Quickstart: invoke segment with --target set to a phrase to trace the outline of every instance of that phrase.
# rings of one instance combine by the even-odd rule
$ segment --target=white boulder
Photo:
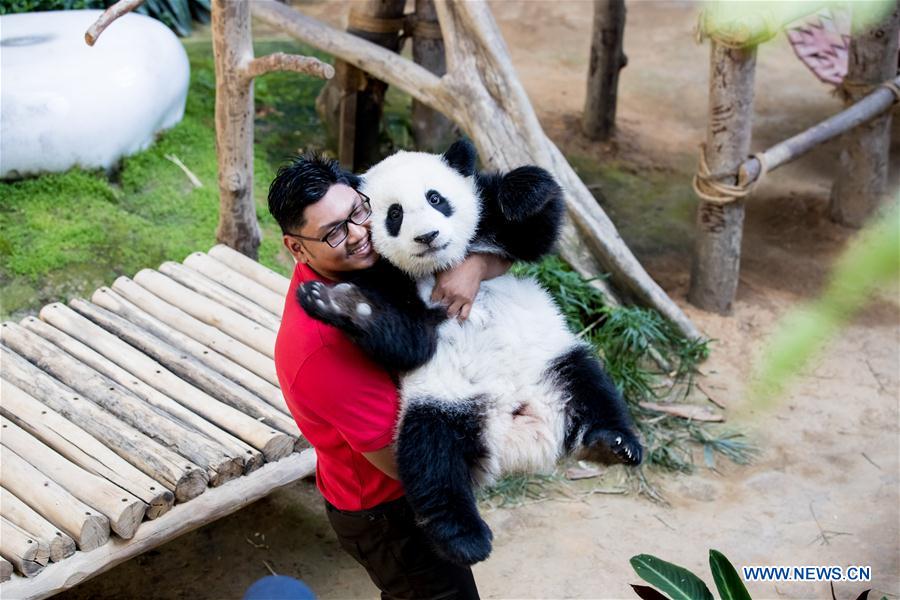
[[[84,42],[84,33],[103,11],[79,10],[8,15],[0,16],[0,177],[8,179],[49,171],[63,171],[77,165],[86,168],[111,168],[123,157],[144,149],[152,143],[157,132],[171,127],[182,120],[189,83],[189,63],[182,44],[168,28],[157,20],[138,14],[126,14],[106,29],[92,48]]]

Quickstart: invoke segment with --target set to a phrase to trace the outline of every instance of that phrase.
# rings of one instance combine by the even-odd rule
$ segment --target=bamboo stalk
[[[176,306],[195,318],[229,335],[270,358],[274,357],[275,333],[216,302],[212,301],[181,285],[157,271],[144,269],[135,274],[134,281],[149,291],[166,301]]]
[[[148,505],[147,518],[154,519],[172,508],[175,498],[171,490],[148,476],[121,457],[82,428],[68,420],[54,410],[40,402],[18,387],[3,379],[0,383],[0,413],[77,465],[116,484],[141,499]]]
[[[88,552],[97,548],[106,543],[109,538],[110,527],[108,519],[97,511],[83,503],[46,475],[31,465],[16,453],[4,445],[0,445],[0,457],[4,466],[0,473],[0,485],[13,493],[76,541],[80,550]]]
[[[189,382],[208,379],[217,380],[220,376],[149,333],[140,329],[117,315],[82,300],[74,299],[70,302],[81,314],[59,312],[69,323],[59,323],[71,331],[100,329],[94,322],[116,335],[119,339],[102,330],[84,336],[85,341],[92,340],[98,349],[109,357],[120,356],[123,364],[128,364],[136,375],[155,388],[240,438],[234,441],[242,455],[257,462],[253,452],[249,452],[248,444],[263,452],[268,460],[278,460],[291,452],[294,441],[290,436],[293,432],[280,433],[255,418],[262,416],[274,426],[284,425],[287,418],[260,400],[254,398],[245,400],[244,406],[257,409],[261,414],[238,410],[221,395],[211,396]],[[216,428],[218,437],[225,437],[226,433]],[[299,435],[296,424],[291,422]],[[142,355],[136,348],[146,353]]]
[[[215,280],[256,304],[263,307],[277,317],[279,325],[285,302],[285,296],[272,291],[248,277],[230,268],[207,254],[197,252],[189,255],[184,261],[185,265],[211,279]]]
[[[47,564],[49,560],[49,548],[46,543],[38,539],[32,534],[22,529],[4,517],[0,516],[0,555],[9,560],[18,570],[21,574],[27,577],[32,577],[41,571]]]
[[[223,332],[200,321],[179,308],[165,301],[128,278],[120,277],[113,283],[112,289],[151,315],[181,332],[219,352],[273,384],[279,385],[273,362],[270,358],[229,336]]]
[[[49,550],[49,560],[57,562],[70,556],[76,552],[76,546],[74,540],[62,532],[42,516],[5,488],[0,487],[0,507],[2,507],[2,516],[25,531],[31,532],[39,541],[45,543]]]
[[[14,350],[87,398],[153,439],[167,446],[190,461],[207,469],[211,483],[221,484],[241,474],[243,464],[226,455],[220,447],[193,429],[169,416],[154,410],[140,400],[124,387],[79,362],[49,342],[14,323],[3,323],[3,342]],[[64,305],[54,303],[44,307],[41,312],[61,310]]]
[[[290,283],[289,279],[275,272],[250,258],[223,244],[217,244],[210,249],[208,254],[225,265],[267,287],[283,298],[287,295]],[[282,314],[280,310],[275,314]]]
[[[280,389],[256,374],[212,348],[197,341],[175,329],[139,308],[121,296],[110,288],[102,287],[93,293],[92,302],[124,318],[228,378],[251,392],[285,414],[289,413]]]
[[[3,360],[3,377],[88,432],[123,458],[174,493],[176,501],[185,502],[205,492],[208,481],[206,470],[191,463],[168,448],[115,417],[92,402],[83,398],[74,390],[59,381],[4,346],[0,346],[0,356]]]
[[[206,297],[216,301],[230,309],[242,314],[259,324],[273,331],[277,332],[280,326],[280,319],[260,305],[237,293],[225,285],[203,273],[179,263],[165,262],[159,266],[159,271],[177,282]]]
[[[29,463],[54,481],[73,496],[100,512],[109,520],[110,528],[123,539],[131,538],[144,516],[147,505],[126,491],[104,479],[80,468],[49,448],[7,419],[0,415],[0,423],[3,429],[2,444],[20,456],[27,457]]]
[[[262,455],[248,445],[219,428],[215,416],[226,411],[218,410],[222,405],[213,398],[198,398],[188,390],[187,399],[170,395],[164,383],[169,379],[180,380],[161,365],[67,307],[63,306],[57,310],[47,311],[48,323],[29,317],[22,322],[25,326],[62,348],[87,365],[124,386],[141,399],[175,417],[204,434],[211,440],[221,446],[222,452],[231,455],[243,465],[245,473],[262,465]],[[187,386],[196,393],[200,391]],[[73,302],[84,302],[74,298]]]

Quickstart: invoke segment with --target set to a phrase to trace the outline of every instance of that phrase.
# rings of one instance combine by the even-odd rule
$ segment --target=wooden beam
[[[0,487],[0,505],[2,509],[3,517],[24,530],[32,533],[38,539],[46,544],[49,550],[49,560],[57,562],[74,554],[76,550],[76,545],[73,539],[62,532],[37,512],[5,488]]]
[[[623,41],[626,15],[625,0],[594,0],[594,10],[592,39],[587,82],[587,92],[582,117],[582,130],[590,139],[606,141],[611,137],[615,126],[618,82],[619,72],[628,62],[623,50]]]
[[[287,296],[290,280],[283,276],[225,245],[217,244],[210,249],[208,254],[231,269],[246,276],[267,287],[276,293],[283,299]],[[280,309],[276,314],[280,315],[282,311]]]

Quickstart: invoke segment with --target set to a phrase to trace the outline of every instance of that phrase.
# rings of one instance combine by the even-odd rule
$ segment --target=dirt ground
[[[728,421],[747,430],[763,451],[756,464],[745,468],[721,461],[718,473],[700,467],[692,476],[665,476],[659,481],[671,506],[665,507],[638,496],[593,494],[576,501],[561,499],[487,513],[497,541],[491,558],[473,569],[484,598],[634,598],[629,584],[640,582],[627,561],[635,554],[650,553],[697,571],[714,590],[707,563],[708,548],[720,549],[736,565],[870,565],[872,583],[835,583],[837,598],[853,598],[870,586],[874,597],[900,598],[900,507],[898,411],[900,384],[900,290],[895,286],[883,291],[783,396],[763,407],[749,406],[742,395],[754,357],[760,355],[779,318],[794,305],[815,295],[826,279],[830,264],[854,234],[830,223],[825,214],[836,146],[829,145],[769,176],[747,208],[741,280],[733,316],[721,317],[700,312],[686,303],[693,210],[663,228],[643,227],[657,213],[669,214],[665,195],[635,208],[622,199],[606,206],[612,216],[623,215],[622,231],[651,273],[715,342],[703,386],[728,408]],[[638,176],[665,177],[674,188],[684,189],[696,164],[698,145],[705,133],[708,49],[691,38],[698,6],[685,2],[629,2],[625,46],[630,65],[621,74],[617,141],[607,146],[588,142],[578,132],[588,54],[592,4],[587,1],[509,1],[491,2],[518,72],[546,129],[567,155],[594,161],[616,161]],[[67,598],[237,598],[256,579],[273,571],[303,578],[321,598],[372,598],[376,595],[364,572],[333,541],[313,484],[301,482],[278,491],[247,508],[133,560],[61,596]],[[753,149],[761,149],[839,110],[840,103],[795,59],[783,36],[761,47],[757,74]],[[830,598],[827,583],[748,583],[753,598]],[[339,13],[333,5],[315,4],[304,9],[323,18]]]

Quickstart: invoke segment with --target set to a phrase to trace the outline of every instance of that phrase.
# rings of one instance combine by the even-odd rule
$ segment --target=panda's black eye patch
[[[426,192],[426,198],[430,206],[444,215],[448,217],[453,214],[453,208],[447,199],[438,192],[432,189]]]
[[[403,209],[401,205],[395,203],[389,207],[385,221],[385,225],[388,232],[392,237],[396,237],[399,233],[403,219]]]

